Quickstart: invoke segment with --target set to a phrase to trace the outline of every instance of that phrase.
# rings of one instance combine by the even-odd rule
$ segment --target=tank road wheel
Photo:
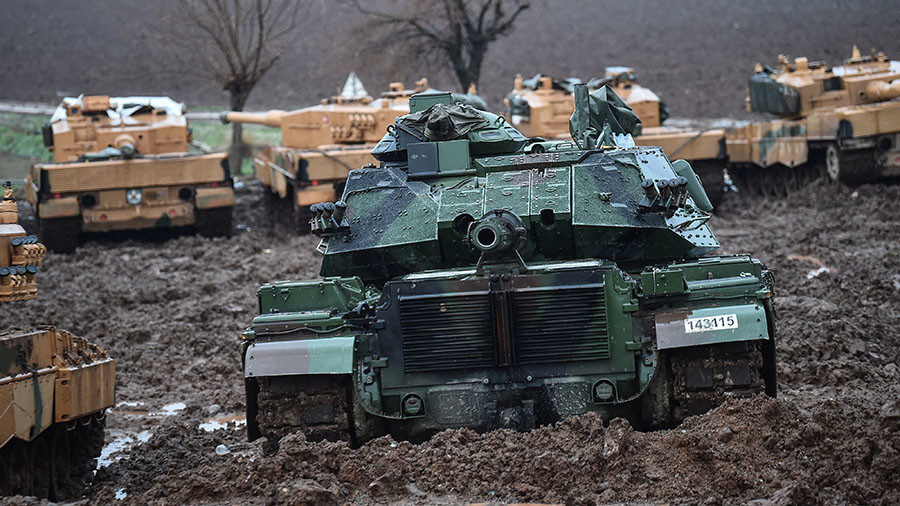
[[[876,162],[873,151],[869,149],[853,150],[841,150],[837,144],[828,144],[825,155],[826,172],[831,181],[839,181],[848,186],[857,186],[874,181],[876,172],[875,167]]]
[[[232,210],[232,206],[207,209],[196,209],[196,228],[199,234],[204,237],[231,237],[233,231]]]
[[[296,375],[294,376],[275,376],[258,378],[259,392],[257,398],[258,409],[256,417],[260,435],[267,437],[266,451],[273,451],[277,449],[279,440],[292,432],[301,431],[309,441],[352,441],[349,377],[342,375]]]
[[[40,234],[41,242],[50,250],[57,253],[70,253],[74,252],[78,245],[81,231],[81,216],[76,217],[56,218],[43,218],[39,220],[40,224]]]

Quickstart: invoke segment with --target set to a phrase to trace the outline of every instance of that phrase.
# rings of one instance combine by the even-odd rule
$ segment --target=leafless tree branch
[[[400,2],[392,9],[371,7],[371,3],[361,0],[342,0],[345,4],[379,24],[383,34],[382,45],[401,48],[407,56],[438,55],[442,64],[450,65],[463,91],[471,84],[478,84],[484,59],[491,43],[510,33],[517,18],[530,7],[531,0],[411,0]]]

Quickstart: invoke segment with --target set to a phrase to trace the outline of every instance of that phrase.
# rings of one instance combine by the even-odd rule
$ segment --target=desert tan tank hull
[[[348,146],[324,146],[319,149],[297,149],[280,146],[268,146],[253,158],[255,177],[271,190],[272,194],[290,206],[283,206],[278,212],[291,215],[293,223],[302,233],[307,225],[307,209],[314,203],[337,200],[341,196],[343,185],[350,171],[377,162],[370,153],[374,145],[365,144]]]
[[[68,422],[89,415],[99,413],[114,405],[115,362],[100,348],[62,330],[46,328],[40,330],[11,332],[0,336],[0,355],[9,360],[15,360],[11,367],[5,369],[6,376],[0,378],[0,447],[15,438],[30,442],[54,423]]]
[[[33,165],[26,186],[26,194],[42,223],[54,224],[53,220],[67,220],[68,224],[86,232],[98,232],[198,225],[201,213],[221,210],[229,215],[234,202],[234,192],[224,153],[200,155],[179,154],[134,158]],[[137,202],[129,200],[128,194],[138,191],[139,195]],[[44,241],[52,241],[53,237],[46,237]]]

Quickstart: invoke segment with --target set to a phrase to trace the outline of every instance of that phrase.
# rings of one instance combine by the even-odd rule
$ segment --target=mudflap
[[[255,378],[245,378],[244,382],[245,384],[246,424],[248,441],[252,442],[262,437],[257,419],[258,411],[258,406],[259,384]]]
[[[204,209],[196,209],[195,211],[197,232],[204,237],[231,237],[233,232],[233,223],[232,206]]]
[[[41,241],[47,248],[56,253],[73,253],[76,249],[79,243],[82,225],[82,219],[80,215],[79,216],[59,218],[39,218]]]

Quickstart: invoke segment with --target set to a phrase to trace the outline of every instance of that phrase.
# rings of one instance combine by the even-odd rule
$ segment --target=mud
[[[50,255],[43,267],[39,298],[4,310],[3,322],[23,326],[52,323],[104,346],[118,361],[117,408],[109,414],[107,442],[132,440],[127,444],[112,447],[87,496],[89,503],[268,503],[305,504],[486,501],[585,504],[631,501],[720,504],[760,500],[759,504],[840,503],[900,504],[896,475],[900,470],[900,332],[900,187],[867,186],[854,190],[819,183],[780,201],[730,201],[713,223],[725,253],[749,252],[765,261],[776,272],[780,398],[732,401],[703,416],[691,417],[676,429],[641,434],[619,419],[605,425],[597,416],[578,417],[525,434],[501,431],[480,435],[467,430],[447,431],[420,445],[380,438],[354,451],[346,443],[308,442],[300,432],[284,438],[276,455],[264,458],[261,443],[246,443],[242,426],[243,395],[238,352],[239,332],[254,316],[255,288],[269,280],[313,277],[316,273],[315,240],[266,226],[261,187],[251,182],[239,192],[236,219],[240,230],[231,240],[174,234],[149,240],[127,235],[90,237],[73,255]]]

